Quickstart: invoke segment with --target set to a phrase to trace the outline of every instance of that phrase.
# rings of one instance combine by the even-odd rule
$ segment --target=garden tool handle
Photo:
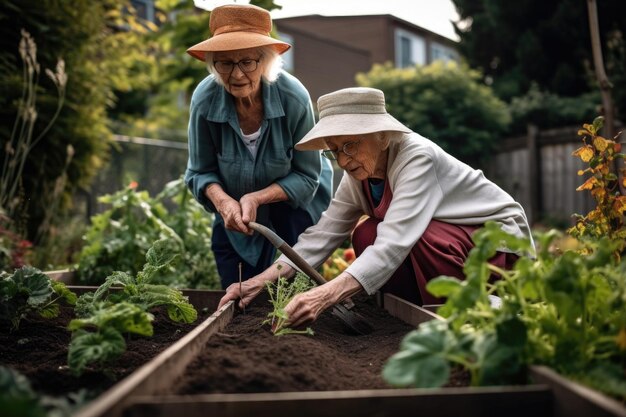
[[[303,272],[315,281],[316,281],[318,285],[322,285],[326,283],[326,280],[307,262],[296,252],[281,238],[273,231],[266,226],[253,222],[249,222],[247,226],[261,234],[270,241],[275,248],[279,250],[299,268]]]

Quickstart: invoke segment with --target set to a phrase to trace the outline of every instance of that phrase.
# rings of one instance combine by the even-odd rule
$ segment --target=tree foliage
[[[453,0],[461,19],[455,26],[460,39],[459,47],[471,67],[480,69],[493,84],[496,94],[506,100],[524,95],[535,83],[540,90],[561,96],[574,97],[596,89],[586,2],[578,0],[526,0],[519,2],[508,2],[496,0]],[[602,0],[597,3],[602,43],[609,79],[617,83],[615,99],[623,115],[626,108],[626,93],[621,92],[624,85],[626,57],[624,53],[624,40],[626,3],[621,0]]]
[[[187,54],[186,50],[193,45],[210,37],[209,24],[210,12],[196,8],[192,0],[157,0],[155,3],[158,10],[157,16],[160,22],[158,29],[144,34],[139,41],[147,56],[130,67],[133,67],[131,82],[118,88],[115,93],[115,105],[108,114],[115,122],[116,131],[128,134],[162,139],[186,141],[186,131],[189,115],[188,108],[191,95],[196,85],[208,75],[206,65]],[[250,3],[269,10],[281,7],[270,0],[254,0]]]
[[[395,69],[389,64],[375,66],[368,74],[359,74],[356,79],[359,85],[378,88],[384,91],[389,112],[400,121],[416,132],[436,142],[445,150],[463,161],[475,166],[480,166],[499,136],[505,129],[510,120],[506,105],[493,94],[490,88],[482,83],[478,72],[452,62],[445,64],[439,61],[427,66],[417,66],[406,69]]]
[[[20,192],[23,203],[22,219],[18,219],[31,239],[37,235],[39,225],[44,222],[57,192],[57,179],[66,175],[61,196],[61,209],[68,207],[72,192],[88,185],[92,177],[107,158],[110,134],[106,112],[106,107],[113,104],[113,88],[129,81],[127,63],[137,60],[138,51],[127,46],[135,44],[134,32],[145,27],[129,13],[128,0],[78,1],[50,0],[7,0],[0,3],[0,71],[3,81],[0,85],[0,145],[4,150],[15,120],[22,91],[22,68],[18,51],[21,29],[27,29],[37,44],[38,61],[42,68],[54,68],[59,58],[64,60],[68,79],[64,106],[58,118],[46,135],[30,152],[21,179]],[[35,132],[40,132],[54,115],[57,106],[56,89],[51,80],[41,77],[38,89],[37,113],[38,117],[34,127]],[[68,144],[74,153],[68,165]]]

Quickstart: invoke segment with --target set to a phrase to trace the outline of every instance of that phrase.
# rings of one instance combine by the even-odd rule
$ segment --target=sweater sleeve
[[[373,294],[384,285],[406,257],[427,228],[443,197],[443,193],[438,181],[436,174],[435,164],[431,155],[422,153],[414,155],[400,167],[396,167],[389,175],[390,184],[393,193],[393,197],[384,219],[377,227],[377,237],[373,243],[345,270],[358,280],[368,294]]]

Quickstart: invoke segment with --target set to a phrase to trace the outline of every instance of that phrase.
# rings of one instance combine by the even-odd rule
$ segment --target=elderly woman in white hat
[[[209,17],[212,37],[188,49],[190,55],[206,63],[211,74],[198,85],[191,99],[189,130],[189,157],[185,180],[197,200],[210,212],[216,213],[212,237],[212,246],[223,288],[239,280],[240,273],[244,280],[262,272],[274,261],[275,248],[261,236],[252,232],[247,225],[252,220],[271,228],[289,244],[294,244],[301,232],[317,221],[330,202],[332,182],[332,167],[315,151],[295,151],[294,146],[315,124],[310,96],[305,88],[296,78],[281,70],[281,54],[290,48],[288,44],[269,36],[272,24],[269,12],[256,6],[231,4],[215,8]]]
[[[320,221],[301,235],[294,249],[314,267],[318,266],[350,235],[358,257],[346,270],[330,281],[295,297],[285,309],[293,326],[315,320],[323,310],[360,291],[372,294],[379,290],[388,291],[418,304],[430,304],[438,301],[424,289],[429,280],[442,274],[463,278],[463,264],[473,244],[470,234],[490,219],[499,223],[503,230],[520,237],[532,238],[523,208],[505,192],[479,172],[449,155],[433,142],[411,131],[386,112],[383,91],[370,88],[347,88],[323,96],[318,99],[320,122],[296,145],[297,149],[322,151],[346,172],[327,211],[323,213]],[[289,277],[295,273],[295,265],[283,256],[264,272],[248,281],[244,287],[241,303],[246,304],[261,291],[264,281],[277,279],[278,274]],[[509,269],[518,256],[505,247],[490,262]],[[240,298],[239,288],[230,288],[220,303]],[[368,220],[360,221],[365,214]]]

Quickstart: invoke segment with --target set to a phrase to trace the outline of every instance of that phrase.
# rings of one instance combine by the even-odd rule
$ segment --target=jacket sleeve
[[[208,122],[201,114],[196,103],[192,101],[190,109],[190,118],[188,130],[188,143],[189,155],[187,167],[185,174],[185,182],[197,201],[209,212],[216,212],[216,208],[209,199],[205,196],[204,191],[209,184],[216,183],[223,185],[219,175],[216,155],[217,155],[214,143],[211,137]]]

